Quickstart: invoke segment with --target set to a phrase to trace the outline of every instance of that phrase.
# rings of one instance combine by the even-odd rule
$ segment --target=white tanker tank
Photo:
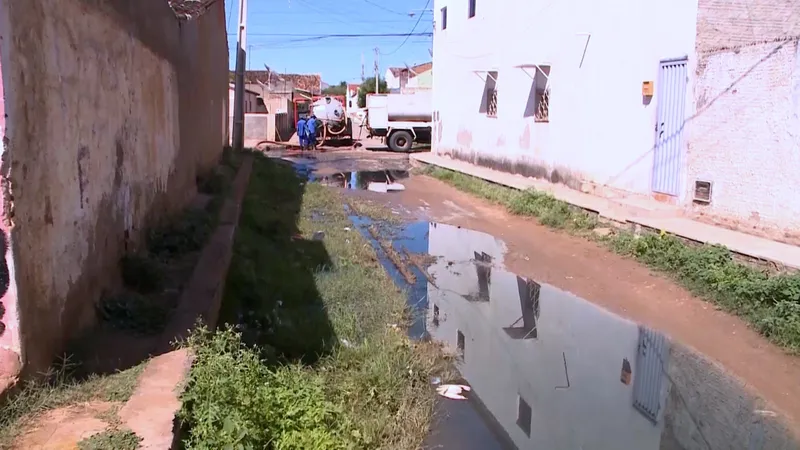
[[[384,138],[388,147],[394,151],[410,151],[414,142],[425,144],[431,144],[433,119],[432,104],[432,96],[430,91],[421,91],[414,93],[371,94],[367,96],[367,121],[370,135]]]
[[[345,111],[344,104],[336,98],[327,96],[318,99],[312,103],[311,108],[312,113],[322,122],[323,126],[321,131],[323,140],[332,139],[352,139],[352,128]]]

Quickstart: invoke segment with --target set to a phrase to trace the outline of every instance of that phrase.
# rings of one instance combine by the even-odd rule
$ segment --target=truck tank
[[[418,92],[411,94],[391,94],[387,95],[387,108],[389,121],[407,122],[432,122],[432,98],[430,92]]]
[[[337,99],[330,97],[326,97],[316,100],[312,105],[312,110],[315,116],[326,124],[330,124],[335,126],[344,122],[346,118],[343,104]]]

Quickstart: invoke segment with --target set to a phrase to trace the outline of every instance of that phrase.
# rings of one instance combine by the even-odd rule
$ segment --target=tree
[[[322,95],[339,95],[346,96],[347,92],[347,85],[346,81],[342,81],[337,85],[333,85],[326,88],[322,91]]]
[[[366,106],[366,100],[367,94],[375,93],[375,77],[368,78],[360,85],[358,93],[358,105],[362,108]],[[379,93],[388,93],[388,87],[385,79],[379,79]]]

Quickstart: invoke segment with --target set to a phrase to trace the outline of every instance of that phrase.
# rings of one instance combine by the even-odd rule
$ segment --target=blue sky
[[[248,69],[263,70],[265,64],[275,71],[291,73],[320,73],[324,82],[335,84],[341,81],[360,81],[362,56],[367,78],[373,74],[374,48],[379,47],[381,54],[379,58],[380,74],[384,74],[387,67],[411,65],[430,61],[431,36],[411,36],[403,43],[417,21],[422,16],[414,32],[431,32],[433,15],[420,10],[432,8],[433,0],[426,6],[427,0],[346,0],[335,2],[323,0],[248,0]],[[233,69],[235,64],[236,33],[239,0],[225,0],[230,54],[229,68]],[[384,34],[388,33],[404,34],[396,37],[371,37],[315,39],[315,36],[330,34]],[[412,11],[416,13],[412,18],[408,15]]]

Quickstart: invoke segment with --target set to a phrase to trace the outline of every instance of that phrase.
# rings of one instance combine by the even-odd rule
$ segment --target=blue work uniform
[[[297,133],[299,140],[299,144],[303,150],[305,149],[307,144],[307,123],[304,118],[300,118],[297,123]]]
[[[315,148],[316,144],[316,135],[317,121],[315,116],[311,116],[306,123],[306,132],[308,145],[312,148]]]

